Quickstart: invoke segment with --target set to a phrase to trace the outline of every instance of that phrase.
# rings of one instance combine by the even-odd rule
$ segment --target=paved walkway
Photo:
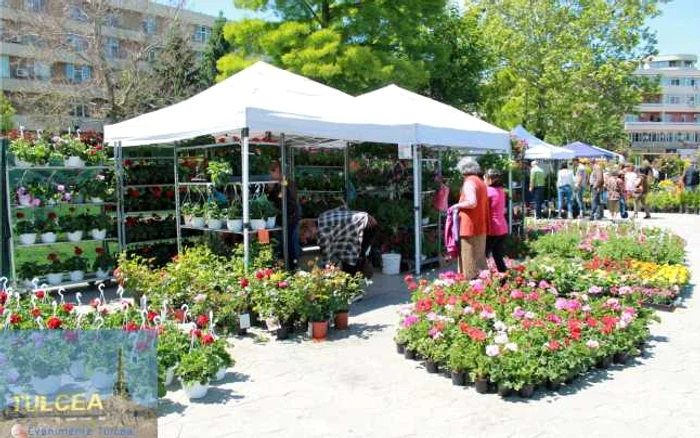
[[[700,307],[692,296],[686,299],[686,307],[673,313],[660,313],[663,323],[652,326],[653,340],[646,356],[625,367],[593,372],[588,378],[564,389],[561,393],[539,392],[530,400],[505,400],[495,395],[478,395],[472,387],[454,387],[448,378],[427,374],[418,363],[406,360],[396,353],[393,341],[399,305],[409,297],[398,277],[377,277],[369,297],[355,306],[351,319],[352,330],[342,335],[335,333],[327,343],[314,343],[300,338],[279,342],[256,343],[251,339],[236,339],[234,353],[237,363],[222,385],[213,388],[201,403],[189,403],[180,389],[172,392],[162,406],[159,427],[160,436],[169,438],[214,437],[431,437],[696,437],[700,435]],[[687,239],[694,284],[700,284],[700,216],[656,215],[647,223],[671,228]]]

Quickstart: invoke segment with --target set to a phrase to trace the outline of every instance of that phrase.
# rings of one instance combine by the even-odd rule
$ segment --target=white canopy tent
[[[573,159],[575,155],[574,151],[552,145],[538,138],[533,135],[520,125],[519,125],[511,131],[511,136],[516,138],[525,142],[527,146],[525,152],[525,159],[554,160],[564,160]]]
[[[394,115],[401,125],[409,124],[414,127],[412,138],[404,144],[412,144],[414,183],[414,219],[415,265],[416,274],[420,274],[422,253],[421,244],[422,196],[422,182],[421,161],[419,145],[439,146],[462,149],[510,153],[510,141],[508,132],[453,107],[407,90],[393,84],[357,97],[357,101],[362,103],[364,107],[378,109],[380,113]]]

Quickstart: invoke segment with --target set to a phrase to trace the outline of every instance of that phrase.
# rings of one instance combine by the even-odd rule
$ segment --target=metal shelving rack
[[[210,182],[188,182],[180,181],[179,166],[179,156],[180,152],[197,151],[202,151],[206,153],[211,149],[242,145],[237,141],[220,143],[191,146],[181,146],[175,145],[173,152],[174,170],[175,204],[175,212],[177,235],[176,239],[179,253],[182,251],[182,244],[185,239],[182,235],[182,229],[225,234],[232,234],[245,236],[255,232],[250,229],[250,223],[243,223],[243,231],[237,232],[226,229],[213,229],[205,227],[195,227],[184,224],[181,210],[180,193],[180,187],[188,190],[192,188],[202,188],[206,189],[213,188],[214,184]],[[285,266],[289,267],[288,253],[286,249],[288,240],[287,231],[287,216],[286,184],[282,184],[282,226],[266,229],[270,232],[282,232],[283,252]],[[262,142],[250,143],[262,146],[274,146],[280,148],[280,159],[282,175],[286,176],[288,172],[287,158],[288,152],[282,135],[278,143],[270,142]],[[268,180],[259,180],[251,179],[248,186],[278,184],[278,181]],[[224,186],[242,186],[242,182],[234,181],[224,184]]]
[[[27,245],[23,245],[15,241],[16,237],[13,230],[14,216],[14,211],[35,211],[66,206],[87,206],[103,208],[108,205],[116,205],[117,217],[118,222],[120,217],[120,193],[122,182],[121,168],[116,148],[112,165],[74,167],[58,166],[14,166],[7,163],[5,174],[6,204],[5,208],[9,227],[9,267],[10,279],[16,283],[21,279],[17,279],[16,255],[18,250],[41,247],[51,247],[68,244],[73,246],[88,242],[102,242],[102,246],[109,252],[109,242],[116,242],[118,247],[117,252],[121,251],[122,236],[120,227],[117,225],[117,237],[98,239],[82,239],[76,242],[67,240],[60,240],[50,243],[39,242]],[[58,172],[69,172],[78,174],[84,172],[92,172],[110,169],[115,171],[116,195],[117,201],[96,203],[85,202],[79,203],[57,203],[53,205],[31,206],[15,205],[11,174],[24,172],[20,182],[28,172],[50,172],[46,179],[53,179]],[[85,275],[83,279],[78,281],[65,281],[55,285],[50,285],[46,288],[51,290],[63,287],[91,282],[113,280],[112,276],[98,278],[94,272]]]

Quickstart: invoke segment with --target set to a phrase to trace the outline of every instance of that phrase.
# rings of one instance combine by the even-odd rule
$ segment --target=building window
[[[41,80],[50,80],[52,75],[51,70],[51,64],[47,62],[35,61],[33,66],[34,74],[35,78]]]
[[[119,58],[120,54],[120,43],[118,39],[112,38],[107,38],[105,44],[105,53],[106,57],[111,58]]]
[[[103,21],[105,26],[110,27],[118,27],[119,25],[119,21],[117,15],[113,13],[107,13],[104,17]]]
[[[202,43],[206,42],[211,35],[212,29],[206,26],[196,26],[195,29],[193,36],[193,41]]]
[[[15,78],[24,79],[29,79],[33,77],[34,73],[34,64],[31,60],[25,59],[18,59],[16,63],[15,72]]]
[[[10,73],[10,60],[8,55],[2,55],[0,58],[0,78],[10,78],[11,74]]]
[[[72,48],[76,52],[86,52],[88,45],[88,41],[85,37],[78,35],[72,34],[67,35],[67,42]]]
[[[157,23],[155,17],[151,16],[147,16],[142,23],[143,32],[148,35],[155,35],[157,31]]]
[[[85,118],[90,117],[89,105],[85,103],[76,103],[71,105],[71,107],[69,111],[69,115],[75,117],[81,117]]]
[[[46,1],[44,0],[25,0],[25,10],[31,12],[42,12],[45,10],[46,6]]]
[[[681,84],[681,79],[679,78],[670,78],[669,85],[674,86],[680,86]]]
[[[69,82],[76,83],[82,83],[90,80],[92,73],[90,66],[77,66],[73,64],[66,64],[65,76]]]
[[[89,18],[85,11],[77,5],[71,5],[69,11],[69,17],[70,19],[82,22],[88,22]]]
[[[678,61],[673,60],[675,61],[669,61],[668,64],[669,67],[678,67]]]

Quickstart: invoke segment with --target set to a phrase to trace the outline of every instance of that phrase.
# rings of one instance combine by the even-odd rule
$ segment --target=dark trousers
[[[364,264],[369,262],[367,258],[366,254],[374,239],[378,230],[377,224],[373,226],[367,225],[363,233],[363,238],[360,253],[358,257],[358,261],[356,265],[350,265],[343,262],[343,271],[352,275],[355,275],[359,271],[364,269]]]
[[[497,267],[498,271],[502,273],[507,271],[506,265],[504,260],[505,252],[505,242],[508,235],[504,235],[500,236],[488,236],[486,242],[486,256],[492,256]]]
[[[534,187],[533,194],[535,204],[536,212],[536,216],[538,219],[543,217],[542,207],[544,200],[545,187]]]
[[[601,198],[603,190],[599,189],[591,188],[591,201],[592,205],[591,209],[590,218],[592,220],[598,219],[599,220],[603,218],[603,210],[604,208],[602,202],[602,198]]]

